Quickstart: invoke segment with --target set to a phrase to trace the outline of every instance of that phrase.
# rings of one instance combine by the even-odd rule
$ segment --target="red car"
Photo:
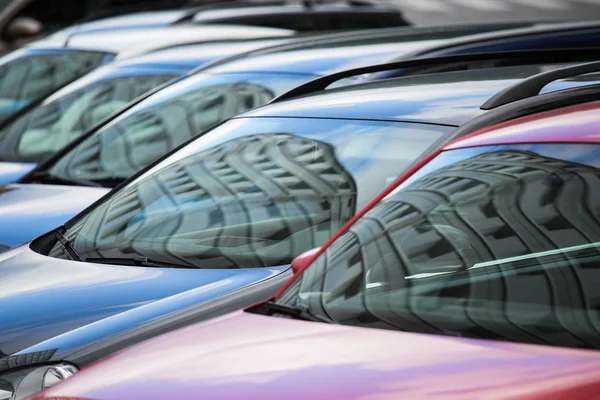
[[[519,118],[475,133],[449,144],[409,172],[319,251],[308,266],[300,267],[294,279],[271,302],[188,327],[138,345],[81,372],[41,394],[37,399],[70,398],[101,399],[418,399],[591,399],[600,397],[600,298],[598,287],[600,273],[600,100]]]

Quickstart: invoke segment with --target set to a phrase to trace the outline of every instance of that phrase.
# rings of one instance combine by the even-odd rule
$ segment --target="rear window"
[[[437,334],[587,348],[600,348],[600,296],[597,289],[600,275],[600,145],[537,144],[496,146],[448,151],[439,156],[369,212],[319,257],[296,284],[285,293],[281,301],[301,303],[320,313],[346,324]]]

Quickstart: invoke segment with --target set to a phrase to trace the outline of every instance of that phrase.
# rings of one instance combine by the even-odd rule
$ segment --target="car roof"
[[[384,80],[320,91],[310,95],[274,103],[245,113],[234,118],[255,117],[291,117],[364,119],[415,122],[455,126],[459,126],[484,113],[480,108],[487,100],[505,88],[517,83],[523,79],[546,70],[548,66],[526,65],[522,66],[501,67],[453,72],[437,73]],[[590,84],[589,77],[574,77],[547,85],[545,92]]]
[[[270,46],[290,40],[286,38],[274,38],[271,39],[241,40],[217,42],[198,43],[178,45],[155,51],[136,57],[123,60],[110,64],[119,68],[148,66],[154,68],[159,68],[163,65],[165,68],[178,67],[184,67],[189,70],[196,67],[200,64],[212,60],[217,59],[263,47]]]
[[[185,26],[154,28],[144,28],[128,30],[126,34],[119,31],[95,32],[86,32],[74,34],[67,38],[59,37],[43,39],[26,46],[30,48],[65,48],[116,53],[118,58],[123,58],[135,56],[168,47],[178,45],[239,39],[246,40],[257,38],[280,37],[291,37],[296,33],[291,30],[238,25],[212,25],[208,26]]]
[[[485,51],[478,46],[493,46],[494,51],[500,51],[504,49],[501,45],[506,44],[513,50],[515,46],[512,41],[515,39],[524,40],[531,36],[540,36],[549,43],[551,47],[558,47],[553,41],[552,37],[546,35],[556,34],[560,35],[573,34],[585,34],[587,30],[596,30],[600,28],[600,21],[585,21],[583,22],[541,23],[527,27],[488,32],[478,34],[454,39],[439,45],[435,45],[427,49],[419,50],[409,54],[407,58],[410,58],[424,55],[431,56],[439,56],[449,54],[460,54],[470,52],[476,52]],[[541,43],[539,49],[544,47]]]
[[[356,6],[349,2],[344,3],[326,4],[315,3],[309,7],[299,4],[275,5],[257,5],[249,7],[241,7],[206,9],[196,13],[193,18],[193,22],[204,22],[224,20],[258,15],[262,16],[269,15],[274,16],[279,15],[281,16],[290,14],[299,16],[303,15],[326,14],[359,14],[359,15],[388,13],[393,14],[400,14],[399,9],[381,4],[374,4]]]
[[[415,28],[391,28],[311,36],[307,38],[295,39],[282,45],[267,47],[252,51],[225,59],[211,66],[211,73],[260,71],[265,72],[296,73],[322,75],[342,69],[353,68],[353,60],[362,66],[373,62],[380,63],[381,59],[374,60],[358,59],[357,54],[378,57],[383,54],[390,54],[390,59],[397,58],[405,54],[446,42],[458,36],[472,35],[484,31],[508,29],[514,28],[516,24],[490,24],[452,25]],[[525,23],[517,26],[527,26]]]
[[[445,146],[444,150],[483,146],[525,143],[600,143],[600,101],[594,101],[534,114],[515,119],[476,131]]]

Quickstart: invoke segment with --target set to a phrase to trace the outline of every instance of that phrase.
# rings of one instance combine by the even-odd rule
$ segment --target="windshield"
[[[600,187],[600,145],[539,144],[535,145],[506,145],[448,151],[442,154],[370,211],[329,247],[277,300],[282,303],[307,306],[311,311],[344,324],[406,331],[577,347],[600,347],[600,338],[598,334],[600,302],[596,285],[600,258],[600,204],[597,200]]]
[[[140,75],[120,76],[96,81],[75,91],[69,91],[66,95],[57,97],[34,108],[12,122],[0,131],[0,159],[4,161],[21,162],[39,162],[68,144],[80,136],[106,117],[116,111],[144,93],[172,79],[175,75]]]
[[[63,178],[102,182],[110,186],[125,179],[175,148],[215,125],[233,116],[248,110],[265,104],[278,95],[303,82],[310,80],[311,76],[256,74],[233,74],[209,75],[199,74],[182,80],[154,94],[93,134],[64,154],[47,169],[49,174]]]
[[[113,57],[105,53],[67,50],[45,51],[28,51],[22,50],[10,54],[0,59],[0,120],[4,119],[29,104],[33,100],[46,96],[68,82],[86,73]]]
[[[298,254],[322,244],[388,183],[453,128],[432,125],[391,122],[294,118],[244,118],[229,121],[187,146],[108,198],[102,203],[70,226],[65,234],[81,258],[131,258],[144,257],[161,262],[203,268],[247,268],[288,264]],[[63,247],[58,244],[49,252],[51,256],[66,258]]]

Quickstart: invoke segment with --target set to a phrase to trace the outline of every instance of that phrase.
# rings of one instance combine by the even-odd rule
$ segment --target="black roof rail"
[[[273,100],[270,104],[324,90],[332,84],[343,79],[361,75],[407,68],[424,68],[454,63],[475,62],[499,60],[535,60],[543,57],[545,62],[572,62],[572,58],[585,58],[595,55],[600,56],[600,47],[596,48],[575,48],[543,50],[521,50],[498,52],[491,52],[435,57],[427,57],[375,65],[346,70],[315,79],[288,91]],[[596,68],[600,69],[600,62]],[[411,75],[416,71],[409,71]]]
[[[485,102],[481,107],[482,110],[490,110],[506,104],[527,98],[537,96],[546,85],[557,80],[580,75],[600,71],[600,61],[586,63],[570,66],[541,73],[528,78],[514,85],[504,89]]]
[[[579,104],[600,100],[600,84],[591,84],[588,86],[583,86],[570,88],[541,94],[537,96],[525,98],[520,100],[497,107],[478,116],[461,126],[451,134],[449,141],[487,127],[517,118]]]

